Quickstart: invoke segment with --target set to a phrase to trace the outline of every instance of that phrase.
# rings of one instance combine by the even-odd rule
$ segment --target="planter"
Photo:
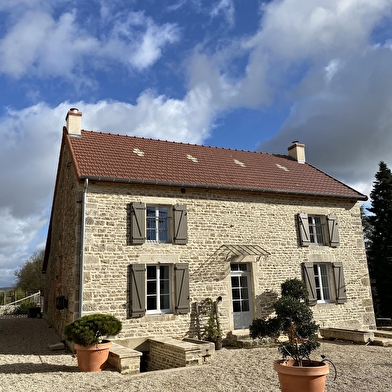
[[[278,374],[281,390],[283,392],[324,392],[326,380],[326,376],[329,372],[329,366],[327,363],[316,361],[303,361],[304,367],[294,366],[294,360],[290,359],[288,360],[279,360],[274,362],[274,369]]]
[[[80,371],[85,372],[96,372],[100,371],[106,367],[106,363],[109,355],[109,350],[113,342],[104,340],[102,343],[86,346],[74,344],[77,354],[78,367]]]

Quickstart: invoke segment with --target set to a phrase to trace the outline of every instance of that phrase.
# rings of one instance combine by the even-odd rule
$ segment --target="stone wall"
[[[84,312],[109,312],[123,319],[125,336],[158,335],[184,336],[188,334],[190,325],[190,315],[148,315],[140,319],[127,319],[128,265],[132,263],[181,262],[189,263],[191,303],[199,302],[208,297],[214,298],[223,297],[219,307],[221,322],[225,330],[234,329],[231,314],[230,261],[239,261],[219,249],[224,244],[258,244],[271,254],[267,257],[248,256],[240,261],[250,263],[253,278],[254,306],[255,317],[271,312],[270,306],[280,289],[280,285],[285,278],[301,277],[301,262],[316,260],[343,262],[346,279],[348,301],[345,305],[321,304],[314,307],[315,316],[322,326],[367,328],[374,325],[374,320],[359,208],[356,203],[318,198],[278,196],[243,192],[187,189],[185,193],[173,188],[111,184],[90,184],[87,199]],[[188,213],[188,245],[156,244],[146,243],[140,246],[127,245],[127,204],[140,200],[145,203],[173,205],[177,203],[186,204]],[[303,211],[312,214],[335,214],[339,220],[340,246],[336,248],[325,246],[300,247],[295,214]]]
[[[218,305],[221,325],[225,332],[233,329],[230,271],[230,262],[247,262],[251,269],[254,317],[271,313],[271,305],[280,291],[280,284],[287,278],[301,278],[301,263],[308,261],[343,262],[348,302],[343,304],[318,304],[312,308],[316,319],[322,327],[333,327],[366,329],[375,325],[363,239],[359,207],[357,203],[344,200],[301,196],[269,195],[261,193],[188,188],[184,192],[180,188],[108,183],[95,183],[90,181],[87,193],[85,249],[85,272],[83,306],[83,314],[101,312],[113,314],[123,321],[123,330],[119,338],[170,336],[176,337],[195,336],[196,321],[193,314],[179,315],[173,314],[149,315],[134,319],[129,317],[129,265],[135,263],[189,263],[190,298],[191,304],[199,303],[207,297],[215,298],[222,297]],[[183,204],[187,205],[188,229],[188,243],[184,245],[146,243],[142,245],[129,245],[129,228],[128,205],[133,202],[168,205]],[[300,212],[325,215],[334,213],[339,219],[340,246],[336,248],[325,246],[300,247],[296,215]],[[67,292],[73,303],[68,312],[72,312],[76,306],[76,297],[72,294],[77,288],[77,261],[75,255],[71,256],[76,248],[75,216],[73,207],[69,206],[66,229],[61,238],[66,234],[69,247],[63,273],[74,274],[74,278],[63,278],[62,292]],[[236,258],[221,247],[226,244],[256,244],[269,252],[269,256],[258,257],[254,255]],[[75,183],[74,188],[80,190],[82,185]]]

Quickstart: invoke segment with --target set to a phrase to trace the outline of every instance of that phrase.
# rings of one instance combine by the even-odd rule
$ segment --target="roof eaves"
[[[250,187],[228,186],[216,184],[203,184],[179,182],[173,182],[154,180],[146,180],[127,178],[106,177],[96,176],[89,176],[86,175],[78,177],[82,180],[87,178],[89,181],[108,182],[153,185],[168,186],[183,187],[196,188],[213,189],[230,190],[243,191],[267,193],[280,194],[303,196],[311,196],[335,198],[366,201],[368,199],[367,196],[355,191],[358,196],[350,195],[314,192],[283,190],[264,188]]]

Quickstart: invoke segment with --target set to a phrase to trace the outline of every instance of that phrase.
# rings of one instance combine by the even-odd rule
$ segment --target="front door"
[[[243,329],[248,328],[252,321],[253,317],[251,298],[250,273],[248,263],[231,263],[231,276],[232,298],[234,329]]]

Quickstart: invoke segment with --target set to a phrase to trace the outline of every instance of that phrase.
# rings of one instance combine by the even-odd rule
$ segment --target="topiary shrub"
[[[284,358],[291,357],[297,366],[302,366],[304,358],[310,361],[310,357],[311,352],[318,348],[320,344],[316,339],[316,334],[318,330],[319,326],[312,320],[313,314],[310,308],[306,305],[305,301],[308,296],[306,285],[300,279],[291,279],[284,282],[281,286],[281,292],[282,296],[272,305],[277,316],[270,318],[255,318],[250,326],[250,336],[254,339],[258,338],[273,337],[279,344],[279,350]],[[288,338],[285,342],[278,338],[283,334]]]
[[[116,335],[122,330],[122,323],[114,316],[102,314],[93,314],[84,316],[67,325],[66,326],[64,331],[67,338],[77,344],[84,346],[88,346],[101,343],[104,336],[112,335]]]

